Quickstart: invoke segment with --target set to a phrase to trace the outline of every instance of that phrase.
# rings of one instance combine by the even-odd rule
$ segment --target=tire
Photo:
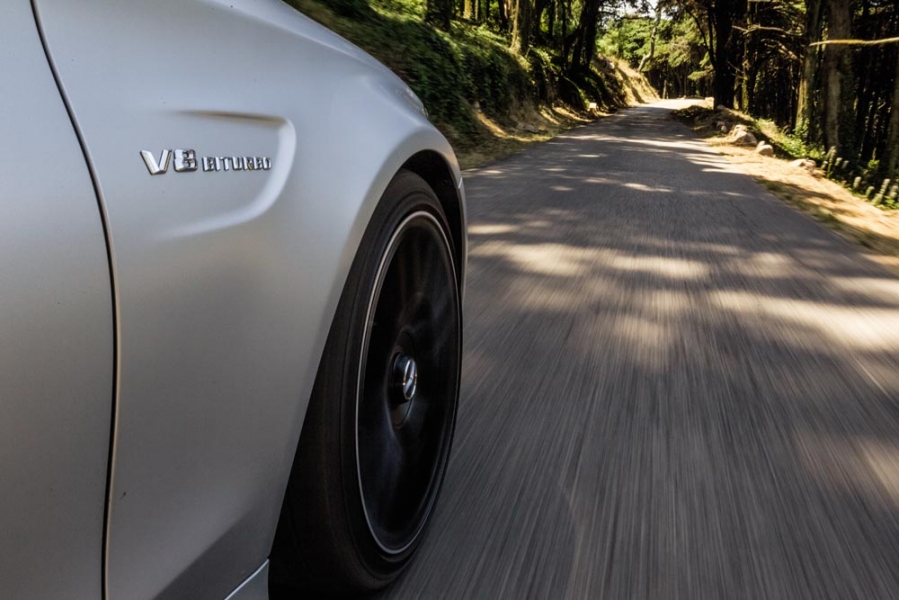
[[[453,262],[454,251],[447,221],[436,197],[425,181],[411,172],[401,171],[388,187],[367,228],[340,300],[319,368],[282,509],[271,560],[273,590],[298,587],[329,593],[357,593],[383,588],[402,572],[419,546],[438,497],[450,451],[458,399],[461,361],[461,323],[460,288]]]

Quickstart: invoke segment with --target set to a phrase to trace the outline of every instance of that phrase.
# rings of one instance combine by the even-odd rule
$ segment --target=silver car
[[[268,598],[270,586],[349,592],[379,588],[400,574],[422,540],[448,462],[459,389],[462,285],[466,258],[465,209],[461,176],[452,149],[428,121],[415,94],[379,63],[278,0],[32,0],[0,2],[0,555],[0,597],[14,599]]]

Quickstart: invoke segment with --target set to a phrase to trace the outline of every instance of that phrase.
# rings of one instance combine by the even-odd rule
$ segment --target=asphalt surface
[[[463,385],[454,450],[439,508],[417,560],[383,599],[432,598],[714,598],[899,598],[899,280],[862,256],[858,248],[777,200],[667,115],[673,102],[629,110],[535,146],[514,157],[465,174],[471,224]]]

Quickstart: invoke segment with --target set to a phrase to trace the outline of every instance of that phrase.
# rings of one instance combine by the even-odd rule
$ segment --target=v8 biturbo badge
[[[273,161],[268,157],[230,155],[232,156],[204,156],[198,161],[196,151],[192,149],[162,149],[158,161],[151,151],[143,150],[139,152],[148,170],[151,175],[159,175],[167,173],[171,161],[175,172],[190,172],[197,171],[201,162],[203,172],[234,171],[244,171],[271,170]]]

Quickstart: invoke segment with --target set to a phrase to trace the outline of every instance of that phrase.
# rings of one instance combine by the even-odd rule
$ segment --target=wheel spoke
[[[389,260],[376,287],[377,294],[365,352],[363,384],[357,408],[357,445],[363,503],[372,533],[383,549],[399,551],[415,538],[430,509],[445,465],[453,423],[459,368],[459,307],[449,248],[436,220],[425,212],[406,220],[394,237]],[[398,365],[414,365],[419,384],[416,389],[396,379],[406,377],[407,370],[394,368]]]
[[[360,447],[360,461],[364,470],[367,475],[366,480],[367,485],[366,496],[374,518],[378,522],[387,523],[391,521],[390,509],[395,503],[395,494],[397,490],[397,483],[403,471],[404,462],[402,446],[392,433],[388,436],[378,436],[377,442],[368,447]]]

